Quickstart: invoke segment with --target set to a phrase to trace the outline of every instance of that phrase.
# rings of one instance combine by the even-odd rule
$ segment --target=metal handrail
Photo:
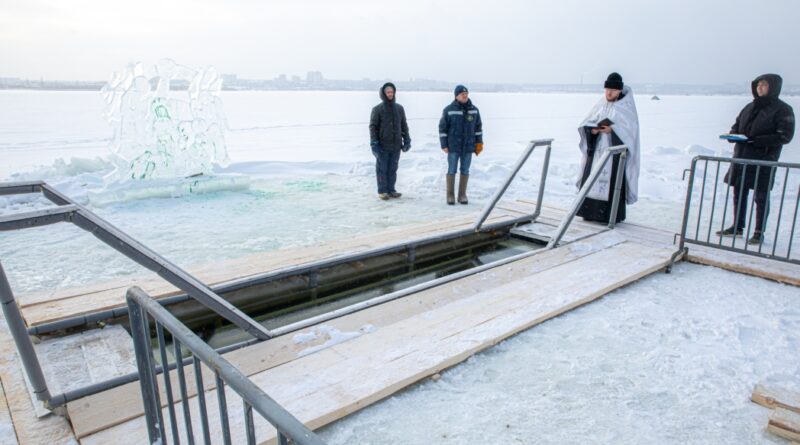
[[[243,287],[262,283],[296,274],[305,274],[311,277],[322,269],[354,261],[366,260],[376,255],[395,253],[403,253],[409,258],[415,258],[417,249],[432,244],[474,234],[473,227],[463,229],[363,251],[259,274],[215,286],[212,291],[218,294],[234,291]],[[27,334],[22,329],[18,336],[17,349],[23,351],[31,340],[27,335],[44,335],[60,330],[69,329],[111,318],[123,317],[129,315],[127,306],[110,309],[66,318],[53,322],[27,328]],[[69,402],[138,380],[138,373],[134,372],[47,397],[43,397],[44,392],[35,392],[48,409],[62,406]],[[38,191],[43,182],[37,181],[24,183],[0,184],[0,195],[7,194],[32,193]],[[484,224],[481,228],[486,231],[505,228],[520,223],[514,219]],[[193,297],[189,293],[158,299],[159,304],[164,306],[189,300]],[[19,214],[0,218],[0,231],[10,229],[12,224],[21,224]],[[258,343],[263,339],[255,338],[222,348],[216,352],[223,353]],[[42,370],[34,354],[30,354],[35,365],[26,371],[31,382],[40,381],[34,376]],[[367,305],[373,305],[409,294],[403,291],[399,291],[370,301]],[[65,208],[73,210],[69,203],[54,210],[49,209],[43,213],[33,212],[29,216],[41,215],[55,213],[60,215]],[[362,304],[346,310],[339,310],[329,315],[329,319],[366,307]],[[438,285],[449,281],[449,276],[429,283],[425,286],[413,286],[417,291],[424,287]],[[271,336],[284,335],[287,331],[286,327],[269,330]],[[6,315],[7,319],[20,319],[19,326],[24,328],[21,313]],[[69,214],[58,221],[47,222],[69,221],[73,215]],[[41,385],[32,385],[38,388],[46,389],[45,381],[41,379]],[[34,218],[34,225],[44,225],[40,218]],[[7,297],[10,302],[14,298],[9,286]],[[293,329],[299,329],[304,323],[293,325]],[[60,202],[68,203],[68,198],[64,197]],[[176,367],[174,363],[166,366],[172,368]]]
[[[73,201],[42,181],[28,181],[30,182],[0,183],[0,195],[41,193],[58,207],[7,215],[0,218],[0,232],[42,226],[68,221],[89,232],[106,244],[143,266],[151,270],[224,318],[260,340],[272,338],[274,334],[222,298],[200,281],[87,209]],[[128,375],[53,396],[49,391],[45,377],[27,328],[2,265],[0,263],[0,304],[21,359],[23,367],[36,397],[48,409],[52,410],[80,397],[127,382]]]
[[[627,150],[627,145],[619,145],[608,148],[592,171],[589,177],[584,183],[570,210],[560,224],[555,234],[548,243],[547,248],[550,249],[557,247],[561,239],[564,235],[590,190],[594,185],[603,169],[613,155],[620,154],[620,158],[618,163],[617,176],[615,180],[615,187],[608,227],[612,230],[616,223],[617,212],[620,196],[624,172],[626,164]]]
[[[140,383],[147,427],[150,443],[168,443],[157,375],[155,368],[148,315],[154,319],[162,361],[166,359],[165,329],[171,335],[177,368],[178,383],[183,407],[184,433],[192,444],[193,429],[182,356],[182,346],[189,351],[193,365],[200,415],[200,419],[205,444],[211,443],[201,364],[205,365],[215,372],[223,438],[226,444],[231,442],[230,429],[225,391],[225,385],[231,388],[243,399],[245,425],[248,445],[256,443],[255,425],[253,419],[253,409],[275,427],[278,435],[278,443],[285,443],[289,440],[301,445],[322,445],[326,443],[263,391],[248,378],[140,288],[134,287],[128,290],[126,297],[138,370],[141,376]],[[162,377],[166,391],[168,412],[174,443],[179,443],[178,423],[172,394],[170,372],[162,370]]]
[[[45,197],[60,207],[55,209],[50,209],[0,217],[0,231],[15,230],[52,224],[60,222],[70,222],[87,231],[114,249],[146,268],[151,270],[221,316],[257,338],[264,340],[274,337],[271,332],[222,298],[193,276],[144,245],[42,181],[13,183],[0,183],[0,195],[28,194],[41,192]]]
[[[534,221],[540,215],[548,168],[553,139],[540,139],[531,141],[523,152],[506,180],[503,184],[495,193],[489,204],[485,208],[474,224],[473,230],[477,232],[481,230],[483,224],[489,215],[506,191],[510,184],[536,147],[545,146],[546,150],[543,165],[538,192],[538,198],[536,204],[536,209],[533,215],[521,217],[515,220],[515,224]]]
[[[781,223],[785,207],[791,212],[791,207],[786,206],[787,189],[790,171],[800,171],[800,163],[777,162],[712,156],[697,156],[692,159],[690,168],[684,171],[683,179],[689,176],[680,233],[676,235],[679,240],[678,250],[673,254],[670,266],[681,256],[688,253],[687,243],[796,264],[800,264],[800,260],[792,258],[791,254],[800,211],[800,185],[798,188],[785,253],[781,254],[778,250]],[[759,181],[754,182],[754,188],[749,204],[743,201],[744,181],[746,170],[754,167],[755,176],[760,177],[760,171],[764,168],[764,176],[769,171],[768,182],[770,189],[776,179],[782,176],[783,184],[780,194],[780,202],[771,249],[764,250],[764,242],[758,243],[757,247],[749,247],[746,240],[750,237],[753,219],[756,209],[755,201],[758,190]],[[723,236],[716,234],[717,242],[712,242],[712,233],[714,225],[720,169],[723,163],[742,166],[741,179],[739,186],[739,198],[731,213],[734,220],[732,224],[735,233],[742,229],[745,240],[742,247],[736,246],[736,235],[729,246],[723,243]],[[689,219],[692,208],[696,178],[700,161],[704,163],[699,204],[693,236],[689,232]],[[707,226],[702,220],[709,170],[709,163],[716,164],[711,193],[711,203]],[[728,203],[731,187],[726,187],[725,197],[722,201],[724,205],[719,229],[724,230],[728,213]],[[749,206],[749,216],[745,214],[747,230],[739,226],[739,213],[742,203]],[[767,229],[770,202],[768,189],[762,230]],[[783,175],[776,175],[777,169],[785,169]]]
[[[39,401],[44,402],[46,407],[50,408],[49,403],[51,398],[42,369],[30,338],[28,335],[24,320],[14,298],[8,279],[0,261],[0,302],[5,320],[16,344],[19,355],[33,392]]]
[[[309,276],[309,282],[315,282],[311,278],[325,268],[346,264],[353,261],[363,261],[377,255],[400,253],[411,259],[415,257],[417,250],[431,244],[455,239],[476,234],[471,227],[382,247],[267,272],[217,285],[212,288],[218,295],[298,274]],[[335,318],[398,298],[466,276],[504,264],[509,260],[521,259],[538,252],[532,251],[465,271],[443,277],[384,295],[306,320],[269,330],[275,337],[307,326],[312,322],[319,322]],[[125,306],[62,319],[51,323],[29,327],[26,332],[30,335],[45,335],[58,331],[77,327],[106,320],[110,318],[126,317],[129,309]],[[50,397],[50,406],[57,406],[125,384],[137,381],[139,377],[137,371],[72,390]],[[259,343],[261,339],[250,339],[217,349],[218,353],[222,354]],[[185,294],[156,299],[164,307],[187,301],[192,298]],[[502,230],[515,224],[514,219],[483,225],[484,230]],[[174,368],[174,363],[166,366]]]

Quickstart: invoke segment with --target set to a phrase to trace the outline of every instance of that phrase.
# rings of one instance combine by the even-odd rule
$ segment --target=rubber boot
[[[465,205],[468,204],[468,199],[466,193],[469,175],[461,174],[459,181],[458,202]]]
[[[448,205],[454,205],[455,203],[454,186],[455,188],[455,175],[446,175],[447,192],[446,197]]]

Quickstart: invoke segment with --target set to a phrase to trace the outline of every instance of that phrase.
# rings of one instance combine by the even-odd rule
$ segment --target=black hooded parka
[[[377,143],[380,149],[392,151],[398,151],[404,148],[410,147],[411,142],[407,123],[404,108],[395,102],[396,96],[391,100],[387,98],[384,91],[386,87],[392,87],[396,91],[395,86],[391,83],[386,83],[381,88],[379,93],[382,103],[374,107],[371,112],[369,128],[371,145],[374,149]]]
[[[782,78],[776,74],[765,74],[752,81],[751,87],[754,100],[743,108],[732,127],[729,133],[745,135],[749,139],[745,142],[736,142],[733,158],[769,161],[778,161],[783,147],[792,140],[795,128],[795,120],[792,107],[778,98],[781,92]],[[725,178],[725,182],[732,186],[739,187],[744,179],[744,188],[762,190],[772,189],[774,177],[774,168],[749,166],[745,170],[742,165],[732,164]],[[757,86],[760,80],[766,80],[770,86],[767,96],[759,97],[757,93]]]

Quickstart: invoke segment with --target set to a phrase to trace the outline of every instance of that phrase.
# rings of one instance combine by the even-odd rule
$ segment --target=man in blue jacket
[[[464,85],[459,85],[454,89],[455,100],[444,109],[439,125],[439,133],[441,148],[447,156],[448,166],[447,179],[447,202],[450,206],[455,204],[454,190],[456,170],[460,171],[458,198],[459,204],[468,204],[468,199],[466,193],[469,175],[469,170],[473,152],[477,155],[483,150],[482,123],[478,108],[474,106],[468,96],[468,90]]]
[[[400,152],[410,150],[411,143],[404,108],[395,101],[396,86],[389,82],[382,86],[379,93],[382,102],[372,109],[369,126],[371,151],[376,159],[376,172],[378,192],[378,197],[383,200],[400,197],[401,193],[397,192],[395,188]]]

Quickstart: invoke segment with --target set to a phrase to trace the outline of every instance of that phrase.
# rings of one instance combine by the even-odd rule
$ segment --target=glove
[[[475,148],[475,152],[476,156],[480,154],[483,150],[483,143],[476,143]]]
[[[403,152],[407,152],[410,150],[411,146],[411,141],[409,140],[407,140],[403,146],[402,149]]]

